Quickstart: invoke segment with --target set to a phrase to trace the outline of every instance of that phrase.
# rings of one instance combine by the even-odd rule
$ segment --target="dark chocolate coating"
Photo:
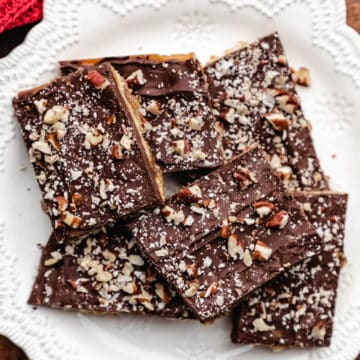
[[[15,113],[20,125],[22,134],[42,192],[45,207],[54,227],[67,233],[77,235],[114,222],[121,218],[128,217],[140,209],[160,202],[162,189],[154,162],[146,149],[133,117],[137,110],[124,82],[124,94],[120,92],[110,64],[104,64],[95,69],[106,87],[102,89],[95,87],[89,79],[90,75],[95,73],[84,69],[32,90],[21,92],[14,100]]]
[[[96,59],[63,61],[59,63],[63,74],[69,73],[81,67],[110,62],[120,75],[126,79],[134,94],[137,95],[146,121],[144,125],[144,136],[148,141],[157,162],[164,172],[178,172],[210,169],[220,166],[223,161],[221,145],[214,118],[212,114],[207,82],[201,65],[193,54],[185,55],[164,56],[156,55],[139,55]],[[180,141],[181,147],[185,147],[184,151],[174,148],[175,141]],[[141,83],[130,80],[137,73]]]
[[[344,259],[343,248],[347,195],[327,192],[295,193],[295,198],[303,207],[308,218],[322,238],[322,251],[317,255],[295,266],[253,293],[235,310],[233,318],[232,342],[246,344],[254,343],[270,346],[299,347],[330,346],[339,274]]]
[[[97,234],[84,236],[82,239],[70,240],[53,233],[43,251],[36,280],[29,299],[29,304],[46,306],[65,310],[73,310],[101,314],[115,314],[127,312],[160,316],[170,318],[187,318],[192,317],[181,299],[153,269],[141,255],[131,235],[123,226],[118,225],[113,228],[101,229]],[[58,259],[52,263],[51,259]]]
[[[310,132],[311,126],[304,116],[299,99],[278,33],[273,33],[255,42],[245,46],[222,57],[207,65],[205,69],[209,84],[209,89],[213,99],[214,113],[223,126],[223,143],[225,159],[229,159],[242,151],[254,143],[259,143],[266,152],[273,167],[283,179],[289,190],[325,190],[329,188],[327,180],[322,171],[313,143]]]
[[[238,157],[219,169],[196,181],[166,201],[165,205],[143,215],[129,225],[142,250],[157,269],[177,291],[198,318],[202,321],[210,320],[229,310],[250,292],[282,272],[284,269],[312,255],[318,250],[319,238],[298,204],[284,189],[279,178],[275,174],[259,148],[254,148]],[[271,208],[256,210],[259,200],[270,203]]]

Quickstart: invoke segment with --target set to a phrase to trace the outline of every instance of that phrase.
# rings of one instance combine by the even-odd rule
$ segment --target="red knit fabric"
[[[0,33],[13,28],[34,22],[39,20],[42,18],[42,14],[43,0],[0,0]]]

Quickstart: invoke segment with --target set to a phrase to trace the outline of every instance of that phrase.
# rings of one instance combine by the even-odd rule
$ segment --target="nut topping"
[[[198,149],[194,151],[192,155],[195,160],[205,160],[207,156],[206,153]]]
[[[121,290],[129,294],[134,294],[137,290],[138,289],[136,283],[131,281],[130,282],[126,282],[121,284],[120,286]]]
[[[189,125],[192,130],[200,131],[203,127],[204,125],[204,120],[203,122],[202,118],[194,117],[195,118],[190,118],[189,122],[188,120]]]
[[[323,321],[319,321],[312,329],[311,334],[311,336],[313,339],[323,341],[325,337],[326,333],[326,329],[325,324]]]
[[[233,172],[233,176],[235,180],[239,183],[241,190],[244,190],[252,184],[258,182],[256,178],[247,168],[241,167],[240,166]]]
[[[222,119],[231,124],[234,123],[234,119],[235,111],[233,109],[229,108],[225,109],[225,110],[218,113],[218,116]]]
[[[283,65],[287,65],[288,63],[286,55],[282,54],[280,55],[279,55],[277,59],[277,63]]]
[[[235,260],[240,259],[242,259],[244,254],[244,246],[235,234],[231,234],[228,239],[227,248],[228,246],[228,252],[231,257]]]
[[[286,130],[289,126],[290,124],[290,120],[289,120],[280,112],[271,112],[273,113],[268,113],[264,114],[264,116],[269,122],[272,125],[274,129],[278,131],[282,131]]]
[[[193,216],[189,215],[190,216],[187,216],[183,224],[185,225],[183,226],[192,226],[193,222],[194,224],[194,220]]]
[[[72,289],[76,290],[78,286],[76,282],[77,281],[75,281],[72,279],[67,279],[67,283],[72,287]]]
[[[61,215],[60,219],[61,219],[64,223],[72,228],[77,229],[80,225],[82,223],[82,219],[80,217],[76,216],[70,212],[68,211],[64,211]]]
[[[55,135],[58,140],[62,140],[64,137],[66,133],[66,128],[64,123],[58,121],[54,125],[53,123],[52,128],[55,132]]]
[[[167,304],[171,301],[171,297],[165,289],[164,286],[158,283],[156,283],[155,288],[155,292],[158,297],[166,304]]]
[[[191,185],[193,186],[183,188],[179,191],[177,196],[179,201],[186,201],[195,202],[202,198],[202,193],[200,187],[197,185]]]
[[[253,264],[253,260],[249,250],[247,249],[246,249],[243,256],[243,261],[245,266],[249,267]]]
[[[55,150],[60,151],[61,147],[61,146],[57,138],[55,133],[49,133],[48,135],[47,133],[46,139],[53,147]]]
[[[32,149],[37,150],[45,154],[51,155],[51,149],[48,143],[40,140],[32,143]]]
[[[254,203],[252,205],[256,212],[261,218],[266,216],[269,215],[274,208],[275,206],[272,202],[266,201],[258,201]]]
[[[165,218],[167,222],[174,222],[175,225],[179,225],[179,224],[184,222],[185,218],[184,214],[182,210],[176,211],[172,208],[168,206],[165,206],[161,211]]]
[[[191,278],[192,278],[196,277],[198,269],[198,267],[196,263],[191,263],[193,264],[187,264],[186,267],[186,271]]]
[[[287,166],[282,166],[276,169],[276,173],[280,178],[281,179],[285,181],[291,179],[293,173],[291,167]]]
[[[217,296],[215,301],[217,305],[221,307],[222,305],[223,307],[224,301],[224,297],[222,296]]]
[[[271,219],[266,222],[265,226],[269,228],[278,229],[283,229],[287,224],[289,219],[289,215],[288,214],[285,210],[280,210],[282,211],[277,212]]]
[[[77,192],[75,192],[72,196],[72,203],[77,207],[81,205],[82,201],[83,198],[81,194]]]
[[[310,73],[309,69],[305,67],[301,67],[292,75],[295,83],[299,85],[308,87],[311,86],[311,82]]]
[[[214,209],[216,206],[216,202],[212,199],[204,199],[202,202],[204,206],[205,207],[209,209]]]
[[[258,318],[253,321],[253,325],[256,330],[260,332],[266,331],[270,331],[274,330],[274,328],[273,326],[269,326],[264,320],[263,318]]]
[[[116,159],[121,160],[125,158],[125,156],[122,152],[122,148],[119,143],[114,143],[112,146],[111,151],[111,155]]]
[[[146,108],[147,111],[156,116],[160,114],[161,110],[160,108],[160,104],[156,101],[155,100],[151,100]]]
[[[58,210],[61,214],[63,212],[67,209],[68,205],[68,201],[62,196],[57,196],[56,198],[55,196],[55,200],[58,204]]]
[[[224,224],[221,229],[220,232],[220,236],[223,238],[229,238],[231,234],[231,229],[229,225],[228,224]]]
[[[39,113],[40,114],[44,113],[46,109],[47,101],[46,99],[39,99],[41,100],[36,100],[35,99],[34,104],[36,108]]]
[[[142,257],[138,255],[130,255],[129,258],[130,263],[137,266],[142,266],[144,265],[144,261]]]
[[[160,249],[155,251],[155,255],[159,257],[163,257],[168,255],[168,249],[164,248],[165,249]]]
[[[62,255],[57,251],[56,251],[50,253],[52,257],[46,260],[45,259],[44,265],[47,266],[51,266],[57,263],[62,259]]]
[[[256,243],[254,252],[253,253],[253,260],[266,261],[270,259],[272,253],[272,249],[266,244],[263,242],[259,240]]]
[[[94,129],[94,130],[87,133],[86,132],[84,144],[85,148],[89,150],[92,147],[94,147],[101,143],[103,140],[103,136],[98,129]]]
[[[102,90],[104,89],[110,84],[108,80],[96,70],[89,71],[87,78],[95,87],[96,88]]]
[[[294,95],[290,94],[284,94],[286,95],[282,95],[278,96],[275,98],[279,108],[285,111],[290,114],[293,114],[295,111],[299,106],[299,104],[297,100]]]
[[[132,73],[127,77],[126,81],[129,87],[134,88],[140,87],[146,83],[146,79],[144,77],[143,73],[141,69],[138,69]]]
[[[204,295],[205,298],[206,296],[206,298],[216,293],[217,289],[217,285],[216,282],[213,282],[207,289]]]
[[[94,276],[97,281],[103,282],[107,282],[111,280],[113,275],[109,272],[105,271],[103,266],[99,261],[94,259],[89,255],[86,255],[82,258],[78,258],[78,263],[80,267],[87,271],[90,276]]]
[[[182,139],[184,140],[177,140],[172,143],[171,150],[182,156],[190,152],[190,144],[188,140],[186,139]]]
[[[193,297],[197,292],[199,285],[200,284],[196,281],[193,281],[189,283],[189,287],[188,288],[185,292],[184,295],[187,297]]]
[[[130,136],[126,135],[127,134],[123,135],[120,141],[120,145],[125,149],[129,151],[131,151],[131,147],[133,142],[131,138]]]
[[[59,121],[65,121],[67,120],[69,115],[69,111],[67,107],[59,105],[55,105],[45,113],[44,118],[43,120],[45,124],[52,125]]]

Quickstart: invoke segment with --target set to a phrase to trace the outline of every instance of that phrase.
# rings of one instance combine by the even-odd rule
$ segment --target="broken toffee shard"
[[[124,77],[128,85],[139,100],[144,118],[143,128],[144,136],[148,142],[158,164],[164,172],[202,171],[220,166],[223,161],[220,139],[217,124],[211,110],[211,101],[205,75],[202,67],[194,54],[163,56],[155,54],[149,55],[139,55],[66,61],[60,62],[61,72],[65,74],[85,66],[91,66],[105,62],[110,62],[120,75]]]
[[[159,203],[163,198],[162,176],[139,130],[141,120],[137,103],[130,93],[125,82],[109,64],[104,64],[95,69],[83,69],[34,89],[21,92],[13,101],[16,115],[43,197],[44,207],[52,222],[54,228],[73,236],[91,231],[96,228],[113,223],[119,219],[128,217],[140,209]]]
[[[87,235],[77,239],[68,239],[54,232],[43,250],[38,272],[29,300],[29,304],[46,306],[66,310],[74,310],[99,314],[116,314],[127,312],[151,315],[152,314],[170,318],[186,318],[193,317],[188,311],[183,301],[167,284],[148,263],[138,250],[135,240],[121,224],[115,226],[102,229],[95,234]]]
[[[329,346],[331,340],[338,282],[340,269],[345,259],[343,253],[345,222],[347,195],[333,192],[306,192],[295,194],[295,198],[302,206],[309,220],[314,226],[322,239],[322,251],[318,254],[293,267],[250,295],[234,312],[233,321],[232,341],[241,344],[259,344],[268,346],[299,347]]]
[[[129,225],[140,248],[154,266],[178,292],[195,315],[203,322],[214,318],[226,312],[241,301],[245,296],[289,267],[314,254],[318,250],[320,240],[300,206],[284,189],[279,178],[275,174],[259,148],[254,148],[239,156],[217,170],[199,179],[166,201],[164,205],[146,213]]]
[[[245,44],[208,64],[205,69],[209,84],[209,89],[213,99],[214,113],[223,126],[222,135],[225,159],[229,160],[252,144],[259,143],[266,152],[271,165],[282,179],[289,190],[328,190],[328,184],[327,179],[323,173],[314,147],[310,132],[311,126],[305,118],[286,57],[278,33],[273,33],[251,44]]]

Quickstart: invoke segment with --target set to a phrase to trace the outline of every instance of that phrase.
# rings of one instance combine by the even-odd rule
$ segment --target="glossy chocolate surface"
[[[345,219],[347,200],[347,195],[328,192],[296,193],[294,198],[301,204],[309,220],[313,225],[322,239],[322,251],[317,255],[297,265],[253,293],[234,311],[232,338],[233,342],[244,344],[254,343],[270,346],[299,347],[328,346],[331,340],[339,275],[344,259],[343,251]]]
[[[161,184],[157,181],[158,175],[151,158],[146,151],[134,120],[137,110],[127,97],[126,84],[121,83],[125,90],[121,94],[110,65],[104,64],[93,70],[81,70],[35,89],[20,93],[14,100],[14,107],[36,176],[42,192],[44,205],[55,229],[75,234],[89,231],[95,228],[115,222],[120,218],[127,217],[142,208],[158,203],[161,199]]]
[[[286,192],[259,148],[253,148],[219,169],[196,181],[166,201],[165,205],[141,216],[129,225],[140,247],[157,269],[178,292],[200,320],[204,321],[214,318],[230,309],[251,291],[268,281],[290,266],[314,254],[319,244],[319,238],[300,207],[292,197]]]
[[[252,144],[259,143],[268,155],[268,159],[289,190],[321,190],[328,189],[328,182],[321,169],[311,136],[311,125],[305,118],[288,63],[278,33],[273,33],[251,44],[243,44],[240,48],[225,55],[208,64],[205,69],[209,84],[209,89],[213,98],[214,114],[221,123],[223,128],[223,143],[225,159],[229,160]]]
[[[181,298],[176,294],[148,263],[138,250],[135,241],[123,226],[118,225],[113,228],[104,229],[95,234],[86,236],[77,240],[70,240],[53,233],[43,251],[36,280],[28,303],[35,305],[42,305],[67,310],[73,310],[103,314],[114,314],[126,312],[145,314],[154,314],[169,318],[186,318],[191,317]]]
[[[65,61],[60,62],[61,71],[65,74],[78,68],[106,62],[110,62],[120,75],[125,78],[133,93],[138,97],[144,119],[144,135],[149,143],[157,162],[164,172],[177,172],[209,169],[217,167],[223,162],[220,140],[215,119],[212,113],[208,86],[201,65],[193,54],[185,55],[164,56],[156,55],[139,55],[96,59]]]

